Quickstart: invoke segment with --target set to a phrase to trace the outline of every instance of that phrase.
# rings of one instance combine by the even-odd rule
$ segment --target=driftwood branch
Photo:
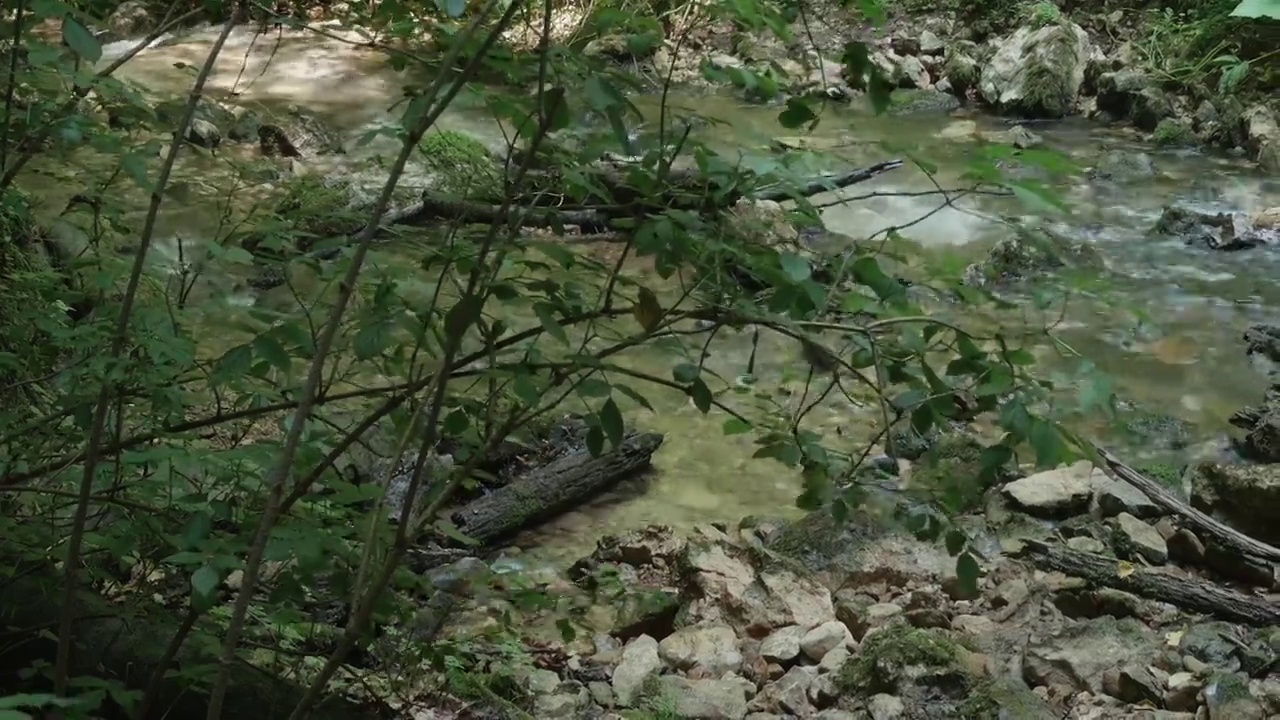
[[[585,449],[576,451],[551,462],[468,504],[452,513],[451,520],[466,535],[484,545],[488,545],[589,500],[618,482],[647,468],[653,454],[663,443],[663,435],[655,433],[631,433],[616,450],[593,457]]]
[[[1280,550],[1236,530],[1185,503],[1170,493],[1157,483],[1128,466],[1106,450],[1097,447],[1098,453],[1105,465],[1104,469],[1112,478],[1131,484],[1167,511],[1179,516],[1205,539],[1210,539],[1225,547],[1247,555],[1274,562],[1280,561]]]
[[[1230,621],[1260,626],[1280,625],[1280,608],[1269,602],[1226,589],[1194,577],[1180,577],[1159,569],[1135,568],[1132,573],[1121,575],[1115,559],[1053,546],[1039,541],[1024,540],[1019,556],[1029,559],[1042,569],[1060,572],[1083,579],[1094,585],[1118,589],[1146,598],[1169,603],[1190,611],[1208,614]]]

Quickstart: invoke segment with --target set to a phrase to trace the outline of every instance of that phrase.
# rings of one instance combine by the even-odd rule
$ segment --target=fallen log
[[[76,675],[118,680],[131,689],[144,691],[170,640],[178,630],[180,622],[172,612],[147,600],[113,602],[89,590],[80,593],[72,671]],[[0,637],[6,638],[0,658],[0,691],[25,686],[16,674],[38,662],[53,664],[57,641],[45,630],[57,627],[61,609],[61,574],[51,566],[0,578]],[[223,718],[286,719],[303,696],[306,688],[243,663],[232,666],[231,691],[226,694]],[[189,639],[168,668],[173,675],[163,679],[146,720],[166,718],[204,718],[208,700],[190,678],[175,674],[214,662],[203,643]],[[310,720],[369,720],[383,716],[379,710],[331,695],[307,715]]]
[[[620,481],[649,467],[652,455],[662,444],[664,437],[657,433],[632,433],[626,436],[618,448],[594,458],[586,449],[574,451],[528,473],[483,497],[473,501],[451,513],[450,519],[461,532],[482,545],[489,545],[591,499]]]
[[[1041,569],[1060,572],[1082,579],[1094,585],[1122,590],[1145,598],[1166,602],[1187,610],[1208,614],[1230,621],[1259,626],[1273,626],[1280,623],[1280,607],[1259,598],[1251,597],[1194,577],[1180,577],[1159,569],[1135,568],[1131,572],[1121,573],[1116,559],[1053,546],[1043,542],[1024,539],[1017,555],[1030,560]]]
[[[1238,531],[1185,503],[1157,483],[1128,466],[1103,448],[1095,448],[1105,465],[1104,471],[1114,479],[1131,484],[1168,512],[1178,515],[1194,530],[1201,534],[1202,539],[1211,540],[1231,550],[1273,562],[1280,562],[1280,550]]]
[[[602,176],[614,194],[614,204],[605,205],[557,208],[531,208],[514,205],[505,209],[501,206],[456,200],[427,197],[410,208],[388,215],[379,223],[385,227],[393,224],[420,225],[441,219],[477,224],[508,223],[515,221],[526,227],[550,227],[579,226],[583,232],[602,232],[619,229],[615,226],[619,219],[636,217],[671,209],[707,210],[704,189],[693,184],[706,182],[694,174],[674,175],[671,180],[674,190],[652,199],[628,195],[623,177],[607,173]],[[716,199],[715,207],[728,207],[745,197],[752,200],[784,201],[848,187],[902,166],[903,161],[893,160],[843,173],[815,178],[794,189],[784,186],[770,186],[747,194],[734,190]],[[678,197],[682,190],[688,197]]]

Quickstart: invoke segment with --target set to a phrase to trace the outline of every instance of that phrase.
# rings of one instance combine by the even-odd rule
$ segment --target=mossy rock
[[[960,107],[960,101],[955,95],[934,90],[904,89],[891,93],[888,114],[895,115],[924,114],[928,113],[943,114],[948,113]]]
[[[829,507],[812,512],[783,526],[769,536],[765,546],[770,552],[793,560],[810,572],[847,571],[857,571],[857,553],[872,540],[885,534],[884,523],[864,510],[854,511],[845,522],[838,521]]]
[[[502,196],[502,171],[483,143],[463,133],[449,130],[444,130],[427,134],[419,144],[419,149],[428,168],[438,176],[438,184],[435,190],[442,194],[466,198],[473,201],[494,201]]]
[[[1076,242],[1048,228],[1017,226],[1014,236],[999,241],[983,262],[971,267],[966,273],[966,280],[971,284],[982,286],[1014,282],[1055,270],[1066,269],[1099,271],[1105,268],[1105,264],[1097,250],[1090,243]]]
[[[959,513],[974,509],[981,504],[985,493],[993,484],[1007,478],[1010,473],[1009,468],[1001,468],[983,478],[983,457],[984,447],[975,439],[962,432],[944,433],[913,465],[910,482],[911,492],[924,495],[939,503],[952,512]]]
[[[897,693],[909,668],[921,668],[936,673],[958,671],[959,646],[946,632],[931,628],[917,628],[902,624],[877,632],[862,645],[858,655],[846,662],[838,673],[837,686],[845,695],[870,695],[878,693]]]
[[[1172,118],[1166,118],[1159,121],[1152,135],[1153,142],[1159,147],[1173,147],[1193,145],[1196,139],[1190,125],[1183,120]]]

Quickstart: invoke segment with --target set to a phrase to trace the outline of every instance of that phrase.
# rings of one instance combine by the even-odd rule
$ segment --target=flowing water
[[[1082,291],[1067,304],[1024,319],[1030,325],[1058,319],[1059,339],[1115,378],[1118,392],[1148,408],[1196,423],[1206,440],[1222,433],[1229,413],[1258,399],[1266,380],[1245,359],[1240,334],[1249,323],[1273,319],[1280,299],[1280,257],[1272,247],[1226,254],[1143,238],[1164,205],[1179,199],[1206,209],[1250,211],[1280,204],[1280,183],[1257,174],[1244,162],[1193,151],[1164,152],[1138,146],[1128,137],[1077,121],[1036,127],[1051,148],[1088,167],[1107,149],[1141,150],[1152,154],[1159,176],[1134,183],[1104,186],[1077,180],[1057,188],[1072,209],[1070,216],[1051,218],[1065,233],[1096,244],[1109,265],[1107,303],[1094,291]],[[652,396],[658,412],[639,414],[637,424],[667,433],[644,494],[626,490],[570,513],[522,539],[544,558],[565,559],[578,556],[604,534],[649,523],[682,525],[719,520],[733,522],[748,514],[791,514],[800,480],[771,461],[752,460],[749,436],[722,437],[719,418],[708,421],[680,395],[660,392]],[[878,196],[826,208],[823,219],[831,231],[862,239],[893,225],[939,259],[972,260],[1010,230],[997,218],[1027,214],[1026,207],[1004,198],[970,196],[941,207],[934,184],[954,188],[977,145],[948,131],[958,120],[943,114],[879,118],[852,111],[825,116],[813,136],[849,141],[819,155],[827,169],[846,169],[910,152],[938,164],[934,179],[910,165],[843,192],[845,196],[874,193]],[[275,106],[294,103],[320,115],[354,139],[372,127],[394,121],[409,76],[392,69],[382,55],[352,42],[358,35],[334,28],[328,37],[293,32],[257,37],[247,26],[233,32],[211,79],[212,95],[237,103]],[[717,121],[700,133],[722,151],[741,155],[745,164],[776,163],[767,146],[774,136],[795,134],[776,125],[777,109],[747,106],[727,97],[676,97],[671,104]],[[217,31],[201,28],[157,43],[122,68],[121,75],[159,94],[185,94]],[[196,240],[216,234],[218,208],[173,204],[161,218],[161,258],[174,255],[174,237]],[[829,430],[839,427],[854,441],[871,422],[872,408],[856,402],[826,402],[818,422]],[[497,141],[502,130],[465,97],[438,124]],[[731,378],[744,372],[750,345],[745,336],[733,338],[709,360],[712,368]],[[794,348],[762,346],[757,374],[765,384],[797,366]],[[185,155],[178,172],[218,189],[218,161]],[[41,197],[75,192],[65,184],[42,183],[38,175],[30,181]],[[363,154],[394,152],[389,140],[378,140],[348,158],[322,161],[348,163]],[[672,361],[657,354],[636,361],[665,377]],[[1075,360],[1048,364],[1054,372],[1071,373]],[[107,47],[104,62],[124,51],[128,42]],[[980,127],[1004,128],[996,119],[972,118]],[[652,111],[656,98],[639,98],[637,104]],[[823,194],[814,203],[831,203],[839,198]]]

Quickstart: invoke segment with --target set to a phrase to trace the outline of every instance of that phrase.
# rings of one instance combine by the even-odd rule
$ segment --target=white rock
[[[1168,549],[1166,541],[1154,527],[1127,513],[1122,513],[1115,517],[1115,527],[1133,551],[1152,563],[1161,564],[1168,560]]]
[[[695,625],[679,629],[659,643],[659,657],[672,667],[683,670],[699,667],[703,668],[713,677],[740,670],[743,660],[738,639],[733,629],[725,625]]]
[[[905,714],[905,704],[895,696],[881,693],[873,696],[868,703],[868,712],[873,720],[896,720]]]
[[[833,619],[816,627],[809,631],[800,641],[800,647],[805,655],[816,662],[820,662],[829,652],[846,644],[851,637],[850,631],[843,623]]]
[[[801,653],[801,639],[805,637],[807,629],[801,626],[792,625],[776,630],[762,641],[759,654],[767,660],[781,664],[788,664]]]
[[[630,642],[623,648],[621,660],[613,672],[612,685],[617,702],[622,707],[629,706],[643,686],[650,678],[658,675],[662,668],[662,661],[658,652],[659,645],[655,639],[647,635],[641,635]]]
[[[1095,474],[1106,477],[1102,471],[1094,468],[1088,461],[1080,461],[1070,466],[1042,472],[1009,483],[1003,490],[1004,494],[1026,512],[1036,516],[1053,517],[1074,514],[1087,509],[1093,491]]]

